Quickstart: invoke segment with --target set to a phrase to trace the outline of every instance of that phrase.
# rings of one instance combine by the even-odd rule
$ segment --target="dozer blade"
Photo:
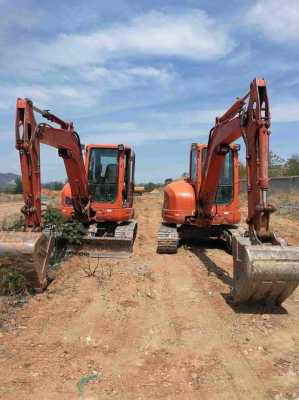
[[[75,254],[83,256],[87,256],[97,258],[119,258],[128,257],[133,250],[133,247],[137,232],[137,221],[130,221],[129,223],[120,225],[116,228],[114,236],[87,236],[83,237],[82,244],[78,247],[74,246],[69,248],[67,252],[70,255]]]
[[[44,289],[47,285],[47,272],[49,259],[54,245],[54,240],[52,235],[39,232],[26,232],[2,231],[0,234],[0,268],[10,268],[23,274],[29,286],[39,291]]]
[[[279,305],[291,295],[299,284],[299,247],[265,244],[252,245],[249,238],[236,234],[233,238],[234,279],[233,295],[235,304],[245,303],[254,304],[252,303]]]

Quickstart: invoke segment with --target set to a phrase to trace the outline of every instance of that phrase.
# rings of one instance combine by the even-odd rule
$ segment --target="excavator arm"
[[[41,226],[41,184],[40,161],[40,145],[41,143],[54,147],[58,149],[58,155],[63,158],[65,167],[72,193],[73,204],[76,216],[80,220],[84,220],[88,219],[89,213],[89,201],[88,186],[81,146],[80,139],[78,135],[74,130],[72,122],[66,122],[47,111],[41,110],[34,106],[30,100],[26,99],[18,99],[16,109],[16,147],[19,152],[23,185],[24,205],[22,211],[25,216],[25,225],[38,230]],[[59,125],[59,129],[45,123],[36,124],[34,112],[40,113],[43,117]]]
[[[264,79],[254,79],[250,86],[250,91],[243,98],[239,99],[228,109],[224,115],[216,119],[215,125],[211,130],[207,150],[207,154],[204,166],[204,174],[201,189],[199,195],[199,212],[202,217],[208,219],[213,216],[216,200],[217,188],[226,155],[229,150],[229,145],[236,140],[242,137],[245,143],[248,183],[248,216],[247,221],[251,238],[254,240],[268,241],[273,239],[273,234],[270,230],[269,225],[270,214],[276,209],[267,203],[267,195],[269,187],[268,170],[268,163],[270,127],[270,114],[266,83]]]

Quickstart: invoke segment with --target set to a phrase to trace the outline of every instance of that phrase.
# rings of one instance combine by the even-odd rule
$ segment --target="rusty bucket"
[[[54,242],[53,236],[49,233],[37,232],[26,232],[2,231],[0,234],[0,268],[10,268],[23,274],[29,286],[39,291],[44,289],[47,285],[47,274],[49,259],[53,248]]]
[[[245,303],[274,304],[279,305],[291,295],[299,284],[299,247],[294,246],[266,244],[251,244],[250,239],[241,235],[233,235],[234,280],[233,295],[235,304]]]

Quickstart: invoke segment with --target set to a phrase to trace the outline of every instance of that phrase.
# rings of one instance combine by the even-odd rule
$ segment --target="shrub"
[[[13,269],[7,268],[1,268],[0,271],[0,295],[11,295],[9,296],[24,294],[27,290],[26,280],[23,274]]]
[[[44,215],[44,225],[50,225],[52,230],[56,232],[59,240],[66,244],[81,245],[83,237],[86,233],[86,229],[82,223],[75,221],[68,222],[60,210],[52,207],[48,207]]]

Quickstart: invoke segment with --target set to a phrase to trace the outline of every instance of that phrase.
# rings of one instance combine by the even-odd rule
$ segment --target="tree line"
[[[284,159],[275,153],[270,151],[269,156],[269,177],[290,176],[294,176],[299,175],[299,154],[295,154],[286,159]],[[246,178],[246,165],[240,161],[239,166],[239,170],[240,178]]]
[[[273,152],[269,152],[269,177],[288,176],[294,176],[299,175],[299,154],[294,154],[286,159],[283,158]],[[56,181],[43,184],[42,183],[42,187],[48,189],[56,191],[62,190],[64,183],[59,181]],[[160,183],[147,182],[138,184],[138,186],[144,186],[146,192],[149,192],[155,189],[164,186]],[[20,177],[16,177],[15,184],[9,191],[17,194],[22,192],[22,182]],[[243,162],[239,162],[239,172],[240,178],[246,178],[246,166]],[[172,182],[172,178],[169,178],[164,181],[164,185],[168,184]],[[189,174],[185,172],[182,174],[182,178],[184,178]]]

